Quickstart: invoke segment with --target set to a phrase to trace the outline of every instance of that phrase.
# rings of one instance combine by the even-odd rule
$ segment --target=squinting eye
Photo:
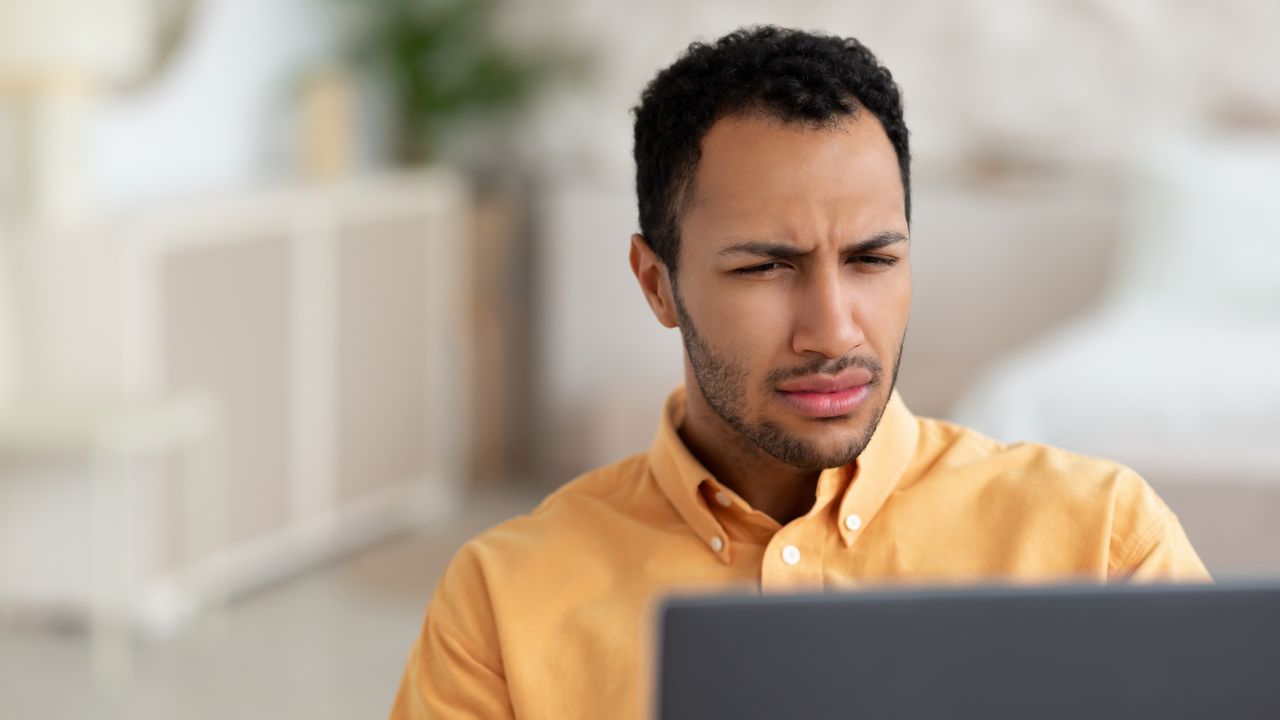
[[[887,267],[893,266],[897,262],[896,258],[869,256],[858,256],[853,259],[860,263],[865,264],[882,266]]]
[[[733,273],[743,275],[763,273],[780,267],[779,263],[772,262],[750,267],[735,269]]]

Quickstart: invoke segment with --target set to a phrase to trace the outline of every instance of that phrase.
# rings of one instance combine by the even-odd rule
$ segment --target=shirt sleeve
[[[488,720],[514,717],[505,680],[501,673],[482,662],[463,640],[434,620],[429,609],[421,634],[412,649],[391,712],[391,720],[424,720],[436,718]]]
[[[439,718],[475,720],[514,718],[514,712],[507,682],[484,565],[473,541],[464,546],[451,561],[439,583],[427,609],[422,629],[411,650],[391,713],[391,720],[423,720]]]
[[[1191,544],[1177,517],[1169,511],[1155,527],[1144,547],[1122,572],[1125,579],[1134,581],[1212,582],[1212,577]]]
[[[1196,552],[1176,515],[1141,477],[1127,470],[1121,477],[1114,511],[1112,579],[1140,582],[1212,582],[1212,577]]]

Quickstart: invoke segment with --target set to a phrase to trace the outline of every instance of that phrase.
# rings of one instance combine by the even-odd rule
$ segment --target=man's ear
[[[651,308],[659,322],[666,327],[673,328],[678,326],[677,315],[669,277],[666,266],[651,249],[642,235],[634,233],[631,237],[630,265]]]

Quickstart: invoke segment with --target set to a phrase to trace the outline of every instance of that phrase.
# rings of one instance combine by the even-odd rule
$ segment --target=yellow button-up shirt
[[[868,446],[852,465],[822,472],[811,511],[782,527],[708,474],[679,438],[686,400],[682,388],[669,397],[650,451],[583,475],[548,496],[533,512],[502,523],[468,542],[456,555],[438,585],[409,658],[391,718],[520,718],[557,720],[644,717],[649,710],[655,600],[672,591],[749,587],[763,592],[862,587],[890,582],[1206,580],[1210,578],[1175,516],[1138,474],[1121,465],[1033,443],[1006,445],[951,423],[913,416],[895,391]]]

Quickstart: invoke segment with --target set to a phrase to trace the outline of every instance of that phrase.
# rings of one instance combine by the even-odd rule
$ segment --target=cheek
[[[755,366],[764,359],[777,354],[778,349],[786,347],[790,320],[777,306],[758,309],[743,307],[725,317],[720,324],[717,334],[723,347],[732,351],[742,361]]]
[[[877,351],[892,353],[897,351],[898,344],[905,329],[911,307],[911,285],[909,275],[904,278],[866,290],[854,307],[855,319],[869,339],[872,339]]]
[[[706,305],[696,320],[699,332],[715,348],[729,355],[733,362],[755,379],[768,373],[776,364],[778,358],[789,346],[789,333],[792,323],[788,304],[776,295],[760,292],[727,292],[720,296],[715,303]]]

